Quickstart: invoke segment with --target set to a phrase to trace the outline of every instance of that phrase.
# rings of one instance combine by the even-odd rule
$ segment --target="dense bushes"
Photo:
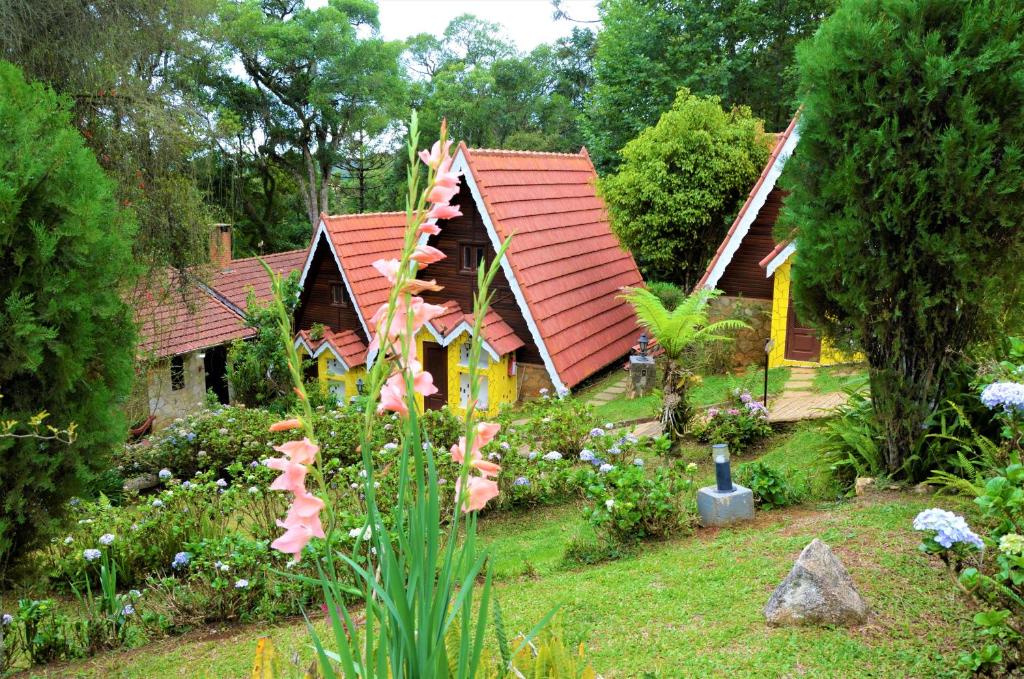
[[[135,347],[131,316],[122,296],[134,270],[131,218],[118,207],[111,183],[70,122],[67,103],[42,86],[26,84],[17,68],[0,60],[0,262],[0,420],[26,421],[41,411],[49,413],[45,423],[61,428],[77,424],[77,438],[70,446],[46,437],[0,438],[0,583],[12,561],[38,543],[71,496],[82,491],[86,483],[105,466],[110,452],[122,441],[127,427],[120,406],[130,391]]]
[[[728,443],[732,451],[737,452],[759,441],[773,432],[768,420],[768,412],[763,404],[753,398],[749,392],[736,390],[732,395],[731,407],[711,408],[706,412],[706,419],[693,427],[693,433],[700,441],[712,443]]]
[[[756,461],[742,464],[737,468],[736,479],[738,483],[748,488],[752,491],[756,505],[764,509],[783,508],[800,502],[805,494],[804,490],[795,486],[777,469],[765,463]]]

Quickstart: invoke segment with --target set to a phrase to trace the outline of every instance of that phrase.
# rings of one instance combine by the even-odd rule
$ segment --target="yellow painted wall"
[[[771,332],[771,337],[774,343],[769,358],[769,367],[792,366],[803,366],[812,367],[850,362],[856,360],[841,353],[823,340],[819,362],[801,361],[784,358],[791,282],[791,265],[798,253],[794,254],[774,272]]]
[[[502,403],[514,403],[517,398],[515,377],[508,374],[509,355],[502,356],[500,361],[495,361],[481,349],[481,356],[486,355],[490,365],[479,371],[480,376],[487,379],[488,409],[479,411],[481,415],[492,416],[497,414]],[[462,347],[470,342],[469,334],[463,334],[448,346],[448,408],[460,416],[466,413],[461,404],[460,387],[462,375],[469,375],[469,366],[461,364]]]

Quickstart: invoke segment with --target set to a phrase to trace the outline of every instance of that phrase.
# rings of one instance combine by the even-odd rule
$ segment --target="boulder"
[[[868,607],[857,591],[848,572],[826,543],[815,538],[801,553],[789,574],[776,589],[769,600],[764,610],[768,625],[780,625],[857,626],[867,621]]]
[[[871,477],[857,477],[855,480],[855,496],[862,496],[875,486],[875,479]]]
[[[158,475],[150,473],[128,479],[124,483],[123,487],[126,492],[139,492],[157,486],[159,483]]]

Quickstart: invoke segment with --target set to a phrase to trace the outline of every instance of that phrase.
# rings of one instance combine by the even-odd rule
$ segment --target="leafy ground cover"
[[[969,616],[964,603],[947,584],[936,562],[915,549],[920,537],[910,529],[915,514],[933,503],[928,496],[894,493],[839,503],[815,451],[821,437],[811,424],[775,436],[759,457],[809,487],[813,500],[799,507],[760,513],[753,523],[733,529],[697,531],[694,535],[645,544],[633,557],[582,568],[566,567],[562,558],[566,546],[577,536],[591,530],[576,503],[498,514],[482,520],[481,536],[493,549],[497,591],[509,631],[524,631],[555,606],[567,643],[585,643],[594,666],[604,677],[747,676],[809,676],[940,677],[957,676],[954,668]],[[293,621],[277,626],[256,625],[209,628],[133,650],[102,655],[85,662],[35,671],[32,677],[248,677],[257,637],[268,634],[283,653],[311,657],[302,621]],[[842,558],[874,611],[870,623],[859,630],[766,628],[761,611],[772,590],[785,575],[799,551],[815,536],[826,540]],[[700,461],[697,479],[702,483],[712,478],[710,464]]]

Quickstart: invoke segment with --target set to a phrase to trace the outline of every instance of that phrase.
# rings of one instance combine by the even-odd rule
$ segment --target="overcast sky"
[[[570,33],[574,24],[565,20],[554,21],[552,5],[549,0],[378,0],[381,32],[385,39],[401,39],[420,33],[441,34],[451,19],[467,12],[504,26],[506,35],[525,53],[542,43],[550,43]],[[596,0],[563,0],[562,7],[572,18],[580,21],[597,19]],[[307,7],[317,7],[326,4],[326,0],[307,0]]]

